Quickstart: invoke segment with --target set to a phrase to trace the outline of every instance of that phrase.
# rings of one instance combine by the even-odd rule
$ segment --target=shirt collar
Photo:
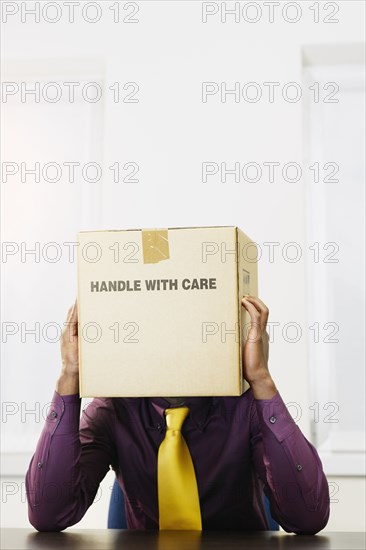
[[[189,397],[185,399],[184,406],[188,407],[190,411],[186,420],[186,425],[193,424],[194,427],[202,432],[209,418],[209,412],[212,402],[212,397]],[[165,427],[165,419],[164,410],[168,408],[175,408],[165,398],[159,397],[151,397],[149,400],[152,406],[153,411],[157,414],[161,421],[162,419]]]

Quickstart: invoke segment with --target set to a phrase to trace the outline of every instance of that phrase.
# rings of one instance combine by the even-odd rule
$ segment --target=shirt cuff
[[[75,433],[79,431],[81,400],[79,394],[75,394],[62,396],[55,390],[54,391],[53,397],[48,410],[46,421],[46,429],[50,434],[63,435],[71,433]]]
[[[66,395],[61,396],[55,389],[54,394],[57,394],[65,403],[72,402],[74,403],[79,402],[80,398],[81,399],[78,393],[74,394]]]
[[[270,432],[274,435],[278,442],[281,442],[288,437],[298,429],[297,425],[290,414],[278,391],[271,399],[263,400],[254,399],[258,417],[262,433],[266,433]]]

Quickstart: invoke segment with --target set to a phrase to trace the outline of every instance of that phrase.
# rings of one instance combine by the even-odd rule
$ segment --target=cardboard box
[[[83,231],[78,233],[78,304],[79,326],[80,391],[81,397],[214,396],[239,396],[249,387],[243,378],[241,361],[242,341],[250,324],[250,317],[240,302],[244,294],[258,295],[257,278],[257,247],[239,228],[232,226],[186,227],[178,228]]]

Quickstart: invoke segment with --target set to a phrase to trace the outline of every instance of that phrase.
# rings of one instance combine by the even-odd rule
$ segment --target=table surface
[[[365,534],[361,532],[331,532],[323,531],[314,536],[290,534],[280,531],[247,532],[239,531],[205,531],[201,532],[193,531],[117,530],[108,529],[102,530],[68,530],[58,533],[40,533],[32,529],[6,529],[1,529],[1,542],[0,546],[2,550],[65,550],[69,549],[78,550],[122,550],[124,547],[129,550],[174,550],[199,550],[203,549],[226,550],[234,549],[267,550],[309,549],[316,550],[322,549],[339,550],[365,550],[366,546]]]

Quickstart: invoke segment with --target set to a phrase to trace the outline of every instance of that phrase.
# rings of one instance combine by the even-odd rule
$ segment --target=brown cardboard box
[[[243,294],[258,295],[257,280],[257,247],[239,228],[232,226],[188,227],[177,228],[83,231],[78,233],[78,304],[79,326],[80,391],[81,397],[214,396],[239,396],[249,387],[242,377],[241,356],[241,338],[245,338],[250,322],[249,315],[241,305]]]

